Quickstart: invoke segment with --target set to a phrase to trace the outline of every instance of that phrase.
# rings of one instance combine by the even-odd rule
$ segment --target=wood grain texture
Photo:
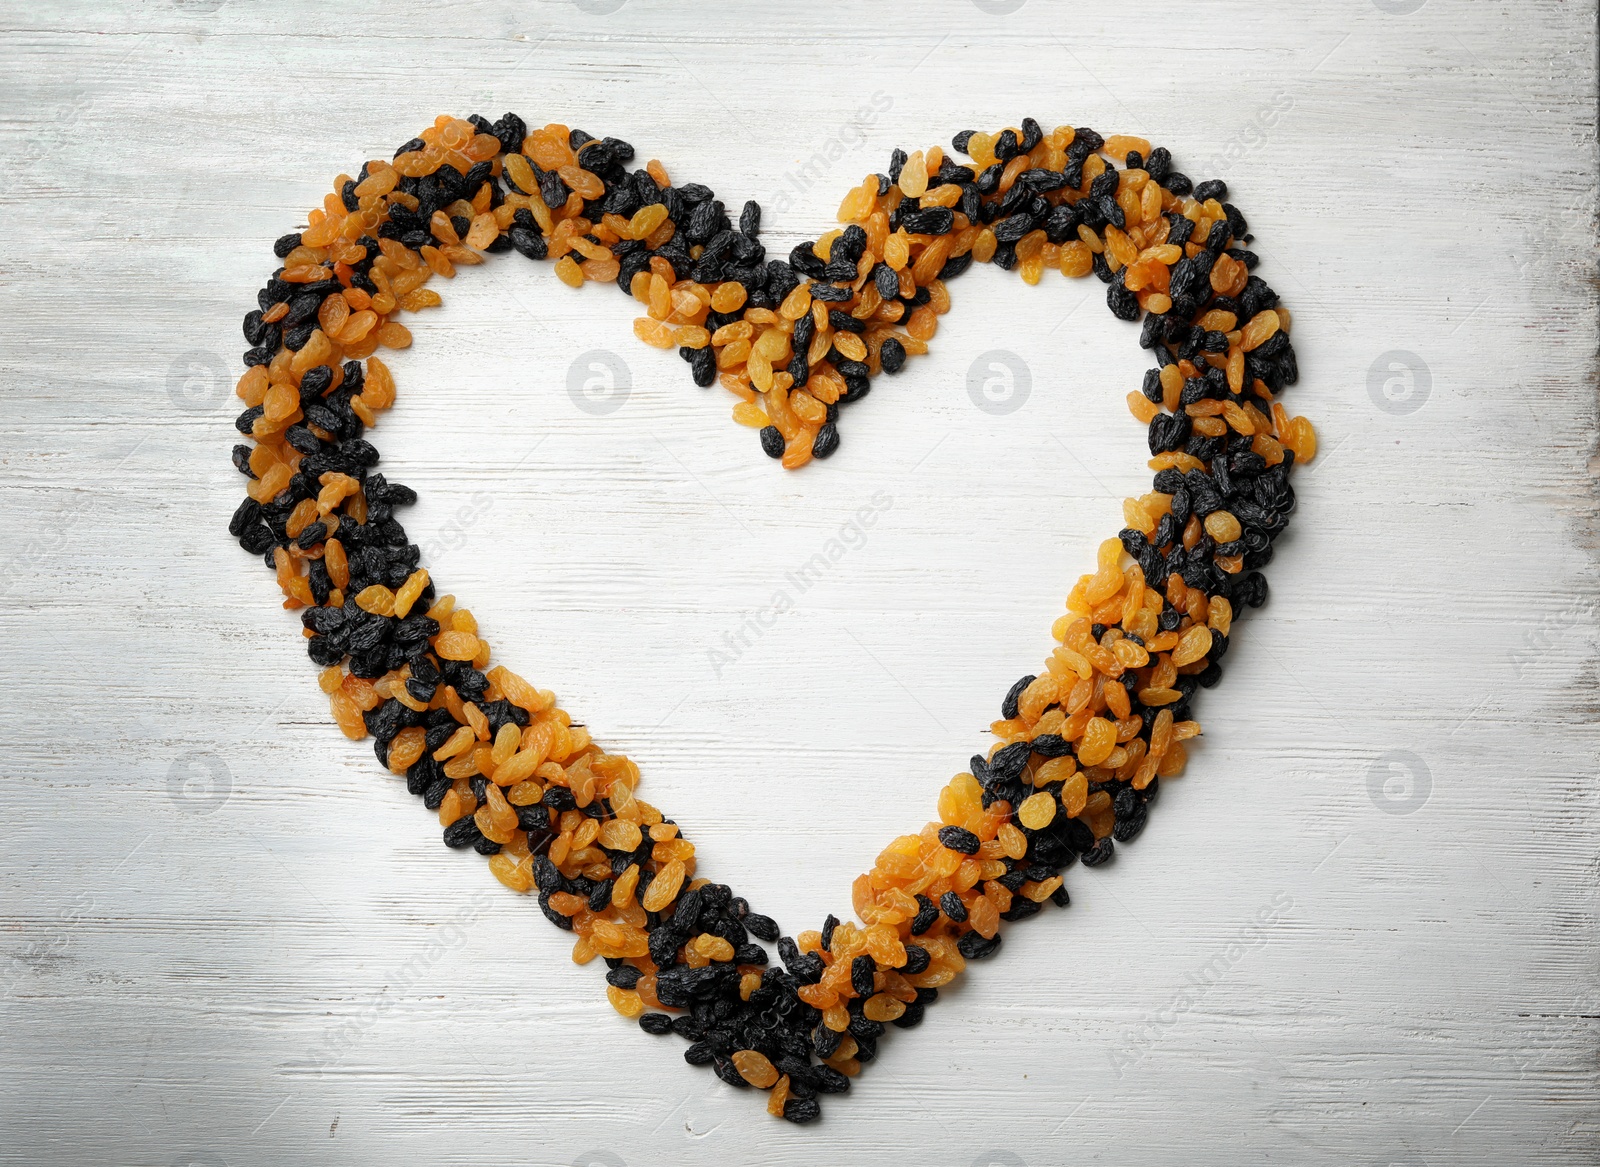
[[[0,847],[0,1163],[432,1163],[1321,1164],[1585,1164],[1600,1157],[1600,938],[1596,927],[1595,4],[1348,0],[1314,6],[1149,1],[1122,15],[1051,3],[756,6],[653,3],[348,7],[179,0],[141,5],[0,4],[0,197],[10,240],[0,265],[1,674],[11,694],[3,769],[12,814]],[[826,229],[842,192],[889,154],[1028,115],[1151,136],[1196,177],[1224,176],[1252,224],[1265,275],[1293,309],[1302,376],[1291,400],[1319,424],[1323,454],[1297,479],[1301,510],[1271,569],[1273,600],[1237,637],[1226,682],[1199,705],[1208,735],[1140,838],[1111,868],[1068,873],[1074,906],[1011,932],[1004,959],[976,970],[806,1130],[789,1127],[609,1013],[595,967],[577,968],[536,909],[439,844],[433,820],[330,723],[293,619],[222,529],[241,488],[226,459],[243,310],[271,265],[268,241],[302,221],[334,174],[389,151],[437,113],[509,110],[620,136],[731,202],[760,198],[772,252]],[[633,342],[627,301],[508,256],[454,283],[396,364],[401,402],[376,435],[394,475],[422,492],[407,524],[443,585],[471,602],[502,660],[535,679],[645,771],[645,794],[688,826],[704,864],[792,930],[815,926],[894,831],[917,828],[1019,674],[1037,669],[1065,592],[1146,480],[1142,435],[1120,402],[1145,362],[1092,283],[1028,287],[987,269],[961,281],[932,353],[852,410],[831,464],[784,476],[672,356]],[[598,417],[573,406],[568,366],[589,349],[620,356],[633,386],[621,409]],[[970,366],[996,348],[1026,363],[1032,393],[1014,413],[981,412],[966,392]],[[876,520],[813,586],[788,579],[866,506]],[[783,589],[794,609],[729,647]]]

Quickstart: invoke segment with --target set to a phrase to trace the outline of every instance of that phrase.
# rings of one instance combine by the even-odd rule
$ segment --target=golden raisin
[[[1038,791],[1024,800],[1018,809],[1017,816],[1022,825],[1033,830],[1043,829],[1053,820],[1056,809],[1055,797],[1045,791]]]
[[[733,1053],[731,1059],[735,1068],[746,1081],[758,1088],[765,1089],[771,1087],[778,1081],[779,1073],[772,1063],[764,1054],[754,1050],[740,1050]]]

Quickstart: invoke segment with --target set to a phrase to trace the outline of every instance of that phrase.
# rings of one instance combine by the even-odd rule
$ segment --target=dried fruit
[[[300,230],[273,245],[279,268],[244,321],[246,353],[234,464],[250,481],[229,533],[273,570],[286,608],[298,611],[336,724],[351,739],[373,738],[378,758],[439,816],[447,845],[479,851],[503,887],[536,896],[547,919],[575,936],[574,961],[605,960],[610,1003],[649,1033],[683,1032],[690,1060],[771,1092],[768,1110],[798,1123],[818,1117],[816,1094],[846,1089],[886,1025],[913,1027],[939,988],[1000,947],[1000,924],[1067,901],[1060,871],[1077,856],[1095,866],[1138,835],[1160,783],[1185,769],[1195,690],[1216,683],[1235,619],[1267,598],[1262,567],[1295,505],[1288,472],[1316,455],[1316,431],[1278,400],[1297,377],[1288,310],[1257,275],[1244,222],[1217,179],[1195,187],[1144,139],[1034,123],[952,139],[971,167],[935,148],[895,156],[843,196],[837,227],[779,260],[764,253],[757,203],[735,215],[698,183],[675,187],[658,160],[638,167],[630,144],[557,124],[533,128],[509,113],[497,121],[441,117],[393,156],[340,179]],[[395,401],[395,377],[375,352],[412,343],[402,316],[441,304],[441,281],[506,250],[553,263],[562,283],[613,282],[640,305],[633,331],[650,346],[679,350],[698,386],[718,381],[734,394],[733,420],[758,431],[762,451],[792,470],[840,449],[840,411],[866,395],[874,377],[926,352],[953,300],[947,283],[975,262],[991,262],[1036,284],[1054,267],[1068,277],[1099,276],[1116,316],[1146,320],[1140,342],[1157,360],[1126,404],[1147,433],[1154,489],[1122,502],[1124,526],[1070,593],[1044,668],[1007,692],[992,747],[940,792],[937,823],[893,841],[852,887],[856,917],[789,940],[726,887],[698,876],[695,845],[637,794],[638,767],[605,750],[544,691],[497,665],[475,617],[436,587],[395,514],[417,496],[387,478],[365,433]],[[777,944],[789,974],[774,979],[751,936]]]

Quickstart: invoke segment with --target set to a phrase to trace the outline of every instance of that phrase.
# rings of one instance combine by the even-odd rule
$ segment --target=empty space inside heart
[[[1049,626],[1102,538],[1122,525],[1120,499],[1149,489],[1144,433],[1121,399],[1147,366],[1133,327],[1105,319],[1099,283],[1053,280],[1036,289],[986,267],[958,282],[933,348],[854,407],[848,440],[834,459],[790,475],[751,455],[751,431],[727,423],[732,394],[689,384],[678,356],[639,345],[629,329],[638,305],[604,287],[563,288],[543,266],[501,256],[449,283],[444,305],[417,323],[415,347],[386,356],[403,391],[371,435],[385,454],[381,469],[420,493],[405,521],[438,588],[473,606],[497,660],[546,689],[608,749],[631,756],[644,771],[639,793],[680,822],[699,848],[701,875],[727,882],[791,931],[849,907],[849,884],[896,832],[934,819],[937,789],[987,745],[999,695],[1050,649]],[[597,350],[621,359],[629,385],[621,406],[601,415],[579,409],[568,390],[573,360]],[[995,349],[1021,359],[1032,385],[1013,412],[985,412],[968,391],[973,364]]]

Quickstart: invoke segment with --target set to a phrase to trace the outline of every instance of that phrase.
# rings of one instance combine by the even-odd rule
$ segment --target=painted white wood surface
[[[0,1162],[23,1164],[529,1163],[1230,1164],[1580,1164],[1600,1157],[1595,822],[1595,4],[1426,0],[1068,6],[1039,0],[887,6],[619,3],[329,5],[180,0],[161,5],[0,5],[0,321],[0,671],[9,695],[3,770],[9,817],[0,848]],[[1226,176],[1294,320],[1303,377],[1291,401],[1320,425],[1322,456],[1297,478],[1301,510],[1271,569],[1273,600],[1238,636],[1226,682],[1199,705],[1208,735],[1138,841],[1109,869],[1069,872],[1074,907],[1012,931],[1003,959],[975,971],[806,1130],[789,1127],[618,1018],[535,909],[439,844],[433,820],[334,727],[271,579],[222,535],[242,483],[227,464],[241,316],[270,266],[269,241],[303,220],[334,174],[391,150],[439,111],[506,111],[620,136],[731,201],[761,198],[773,253],[826,228],[841,193],[889,154],[1028,115],[1150,135],[1196,177]],[[688,826],[704,863],[793,930],[815,926],[889,837],[931,815],[935,786],[965,764],[1010,680],[1039,666],[1065,592],[1146,478],[1141,433],[1120,402],[1145,362],[1092,283],[1023,284],[987,269],[961,281],[932,355],[846,414],[843,449],[828,466],[782,475],[675,359],[633,342],[627,301],[507,256],[451,285],[396,364],[402,402],[376,432],[390,473],[423,493],[406,522],[443,584],[473,604],[499,654],[645,767],[645,794]],[[968,367],[992,348],[1016,354],[1032,372],[1031,396],[1013,413],[980,412],[967,393]],[[605,417],[578,410],[566,389],[573,356],[599,348],[626,362],[632,393]],[[866,504],[877,521],[813,588],[785,582]],[[796,606],[727,662],[711,656],[782,588]]]

